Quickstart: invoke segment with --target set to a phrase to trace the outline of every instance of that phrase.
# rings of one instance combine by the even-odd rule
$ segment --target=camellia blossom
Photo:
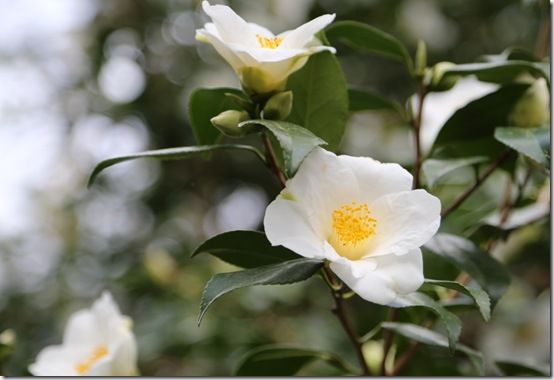
[[[338,156],[321,148],[315,148],[305,159],[295,176],[286,182],[286,187],[267,208],[264,220],[265,232],[272,245],[281,245],[305,257],[329,260],[332,271],[363,299],[380,304],[393,305],[398,297],[416,291],[424,281],[421,247],[436,233],[440,224],[440,200],[424,190],[412,190],[412,175],[396,163],[380,163],[367,157]]]
[[[104,292],[91,308],[78,311],[71,316],[66,326],[62,345],[45,347],[39,354],[35,362],[28,368],[34,376],[130,376],[137,375],[137,348],[135,339],[131,329],[132,321],[127,317],[122,315],[108,292]]]
[[[263,94],[278,90],[282,90],[289,75],[303,67],[310,55],[323,51],[335,52],[334,47],[324,46],[314,35],[331,23],[336,18],[334,14],[323,15],[293,30],[284,32],[276,36],[266,28],[256,24],[246,22],[229,7],[221,5],[212,6],[205,0],[202,5],[206,14],[212,19],[213,23],[206,23],[203,28],[196,31],[197,40],[211,44],[216,50],[232,67],[238,75],[243,86],[247,90],[259,94]]]

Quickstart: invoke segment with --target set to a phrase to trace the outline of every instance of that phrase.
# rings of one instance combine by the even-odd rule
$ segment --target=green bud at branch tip
[[[263,109],[263,116],[265,119],[276,120],[284,120],[289,116],[292,109],[293,95],[292,91],[287,91],[285,92],[281,92],[274,95],[268,100]]]
[[[246,134],[246,130],[240,128],[239,125],[242,122],[250,119],[249,114],[245,111],[227,110],[214,117],[210,120],[213,126],[215,127],[225,135],[231,137],[240,137]]]

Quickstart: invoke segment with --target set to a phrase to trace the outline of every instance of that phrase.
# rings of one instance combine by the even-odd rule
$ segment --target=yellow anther
[[[346,204],[334,210],[332,214],[332,225],[333,231],[330,242],[338,253],[343,256],[353,260],[358,259],[364,254],[368,241],[376,232],[377,220],[371,216],[367,204],[360,204],[353,202],[350,204]]]
[[[108,349],[106,345],[100,345],[95,347],[90,356],[85,360],[76,364],[75,367],[76,372],[80,375],[86,374],[94,364],[96,364],[99,360],[108,355]]]
[[[256,37],[260,46],[263,48],[275,49],[280,45],[283,40],[283,38],[279,37],[268,38],[268,37],[261,36],[260,34],[256,34]]]

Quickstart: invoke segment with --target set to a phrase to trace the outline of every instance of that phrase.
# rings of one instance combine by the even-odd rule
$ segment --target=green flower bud
[[[537,127],[549,122],[549,91],[546,82],[544,78],[539,78],[533,82],[533,83],[521,97],[515,105],[512,111],[508,117],[509,124],[512,126],[521,127]]]
[[[292,109],[293,94],[292,91],[287,91],[278,93],[270,98],[267,102],[263,109],[263,114],[264,118],[274,120],[282,120],[286,119],[289,115]]]
[[[240,137],[246,134],[246,131],[237,126],[242,122],[250,119],[249,114],[245,111],[231,110],[227,110],[214,117],[210,120],[213,125],[225,135],[232,137]]]
[[[435,64],[427,74],[427,80],[429,89],[436,92],[441,91],[446,91],[452,88],[456,84],[460,77],[456,75],[450,75],[445,77],[445,72],[451,68],[455,66],[455,64],[451,62],[440,62]]]

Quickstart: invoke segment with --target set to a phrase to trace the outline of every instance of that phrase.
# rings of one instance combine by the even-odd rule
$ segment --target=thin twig
[[[286,184],[286,179],[283,173],[280,169],[278,165],[276,156],[271,144],[271,142],[266,132],[262,133],[262,138],[264,145],[268,161],[268,164],[272,170],[279,181],[282,188],[284,188]]]
[[[511,151],[507,150],[492,164],[488,167],[482,175],[476,180],[474,184],[464,192],[443,212],[441,216],[443,220],[451,213],[455,210],[480,187],[487,178],[503,163],[510,157]]]
[[[369,368],[365,360],[362,349],[362,345],[358,336],[350,320],[347,316],[343,298],[340,290],[336,290],[331,285],[330,287],[332,295],[335,302],[335,306],[332,311],[336,315],[349,338],[355,350],[362,371],[362,375],[367,376],[371,375]],[[326,276],[331,279],[334,278],[332,274],[327,267],[324,267],[324,271],[326,272]]]
[[[535,54],[538,58],[542,60],[546,55],[548,47],[550,43],[550,17],[549,4],[546,4],[544,1],[541,5],[541,11],[543,15],[539,29],[535,49]]]
[[[412,118],[412,126],[414,130],[415,144],[415,150],[416,155],[413,170],[413,188],[415,189],[419,188],[420,184],[420,172],[422,163],[421,134],[421,126],[424,100],[426,96],[427,92],[422,82],[418,89],[417,96],[418,94],[418,108],[416,113],[415,118]]]
[[[386,369],[386,362],[392,346],[394,335],[391,330],[386,330],[384,333],[383,354],[383,357],[381,365],[381,376],[387,376]],[[391,308],[388,315],[387,320],[388,322],[392,322],[396,319],[397,315],[397,308]]]

